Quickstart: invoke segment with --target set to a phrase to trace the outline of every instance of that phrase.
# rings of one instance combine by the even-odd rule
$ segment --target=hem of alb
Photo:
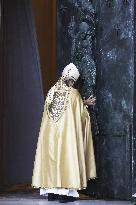
[[[45,189],[42,189],[41,187],[40,191],[40,195],[47,196],[48,196],[49,193],[53,193],[59,195],[63,195],[70,196],[74,197],[79,198],[79,194],[78,194],[77,190],[71,189],[55,188],[47,189],[49,188]]]
[[[66,187],[68,188],[64,187],[46,187],[40,186],[30,185],[34,188],[35,188],[39,189],[37,188],[41,189],[39,188],[44,189],[52,189],[59,188],[57,189],[61,188],[64,189],[68,189],[73,190],[73,189],[78,191],[79,190],[86,189],[87,187],[78,188]]]

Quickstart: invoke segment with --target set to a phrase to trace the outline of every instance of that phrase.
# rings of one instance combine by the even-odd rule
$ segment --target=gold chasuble
[[[96,169],[94,153],[92,134],[91,130],[90,117],[88,111],[86,107],[83,103],[82,99],[77,89],[67,86],[61,77],[54,86],[49,91],[45,101],[43,115],[39,135],[36,152],[33,172],[32,181],[32,186],[36,188],[63,188],[74,189],[79,190],[87,187],[87,180],[96,178]]]

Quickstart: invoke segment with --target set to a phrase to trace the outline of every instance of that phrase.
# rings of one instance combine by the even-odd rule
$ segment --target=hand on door
[[[95,105],[96,103],[96,96],[95,98],[92,94],[89,98],[85,99],[85,97],[83,97],[83,103],[86,105]]]

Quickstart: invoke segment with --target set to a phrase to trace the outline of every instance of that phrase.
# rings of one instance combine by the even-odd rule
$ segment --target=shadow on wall
[[[43,87],[44,91],[44,96],[45,96],[47,92],[54,83],[56,80],[56,0],[33,0],[32,3],[33,13],[35,21],[36,30],[38,43],[40,57],[40,61],[42,74]]]

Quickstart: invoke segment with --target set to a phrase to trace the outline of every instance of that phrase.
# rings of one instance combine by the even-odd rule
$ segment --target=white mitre
[[[64,69],[62,73],[62,77],[68,80],[69,79],[74,79],[72,80],[77,81],[78,77],[79,79],[80,74],[76,66],[72,63],[71,63],[67,65]]]
[[[77,79],[78,79],[80,75],[78,70],[76,66],[72,63],[71,63],[65,67],[62,73],[62,78],[67,79],[65,80],[74,79],[72,80],[77,81]],[[56,88],[57,84],[58,86],[58,80],[57,83],[48,91],[46,101],[49,103],[51,103],[53,99],[54,92]]]

